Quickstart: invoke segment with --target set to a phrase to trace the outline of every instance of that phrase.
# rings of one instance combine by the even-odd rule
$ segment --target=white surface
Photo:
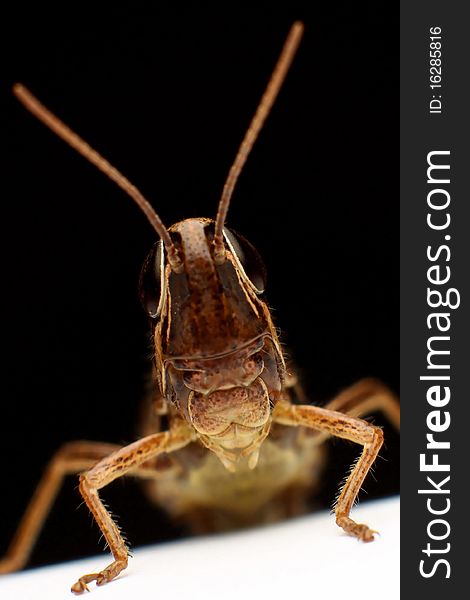
[[[322,513],[269,527],[228,535],[199,538],[148,547],[135,551],[129,567],[114,581],[98,588],[90,584],[91,593],[79,597],[100,600],[166,599],[171,600],[253,600],[263,598],[289,600],[331,599],[364,600],[380,597],[380,600],[399,600],[399,498],[393,498],[382,501],[365,502],[355,509],[352,516],[359,522],[365,522],[382,534],[372,543],[364,544],[346,535],[335,525],[333,515]],[[21,572],[0,578],[0,600],[58,600],[75,598],[69,590],[71,585],[81,575],[102,569],[111,561],[105,555],[90,559]]]

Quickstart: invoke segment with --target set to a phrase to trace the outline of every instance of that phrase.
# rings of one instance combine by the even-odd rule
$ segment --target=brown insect
[[[128,547],[117,525],[99,497],[99,490],[117,478],[128,474],[145,480],[151,499],[196,530],[213,531],[292,515],[299,509],[318,478],[323,460],[322,443],[332,435],[362,445],[362,453],[348,476],[335,505],[336,523],[348,533],[366,542],[373,541],[375,531],[350,519],[350,512],[358,492],[381,447],[383,440],[382,430],[358,417],[381,409],[396,426],[400,425],[398,400],[382,383],[371,379],[363,380],[342,392],[324,408],[304,404],[304,396],[295,376],[287,368],[264,296],[264,268],[258,253],[248,241],[224,226],[229,205],[238,176],[281,87],[302,36],[302,23],[293,24],[269,83],[227,177],[215,220],[200,218],[183,220],[167,230],[151,206],[127,179],[50,112],[19,83],[13,91],[30,112],[124,189],[143,211],[161,239],[153,247],[144,264],[141,275],[141,298],[153,326],[155,391],[149,399],[141,439],[123,448],[104,443],[79,441],[66,444],[52,460],[29,505],[5,557],[0,562],[0,574],[20,569],[26,562],[65,475],[80,472],[80,492],[104,536],[113,555],[113,562],[101,571],[80,577],[71,590],[81,594],[93,580],[99,586],[115,578],[128,565]],[[169,429],[161,431],[161,416],[165,416]]]

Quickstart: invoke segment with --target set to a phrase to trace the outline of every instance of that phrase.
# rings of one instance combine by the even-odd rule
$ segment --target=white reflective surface
[[[353,511],[353,518],[359,522],[364,522],[381,533],[373,543],[365,544],[343,534],[334,522],[334,517],[327,513],[321,513],[266,528],[228,535],[192,539],[174,543],[157,545],[135,550],[128,569],[116,580],[100,588],[90,585],[91,593],[80,596],[92,600],[131,600],[135,599],[182,600],[257,600],[261,598],[292,600],[328,599],[355,600],[399,600],[399,498],[391,498],[382,501],[364,502]],[[0,578],[0,600],[59,600],[76,598],[70,592],[70,586],[81,575],[103,569],[110,561],[109,555],[103,555],[95,558],[26,571]]]

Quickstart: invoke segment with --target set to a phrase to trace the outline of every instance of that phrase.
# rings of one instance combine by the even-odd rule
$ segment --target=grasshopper
[[[86,591],[93,580],[99,586],[116,578],[128,565],[129,548],[115,520],[100,498],[99,491],[118,477],[128,475],[143,479],[150,497],[174,517],[184,521],[195,530],[215,531],[295,514],[319,478],[324,457],[322,444],[333,435],[362,445],[362,452],[348,476],[335,503],[336,523],[349,534],[367,543],[374,539],[375,530],[350,518],[350,511],[365,478],[373,464],[383,443],[382,430],[359,417],[381,409],[394,425],[399,426],[399,404],[393,393],[378,380],[365,379],[346,389],[323,408],[307,404],[293,371],[288,368],[265,298],[265,268],[255,248],[244,237],[224,226],[237,179],[282,85],[302,37],[303,25],[297,21],[292,27],[266,89],[226,179],[215,220],[207,218],[188,218],[167,229],[153,208],[133,184],[38,101],[22,84],[15,84],[14,93],[27,109],[48,127],[125,190],[145,214],[159,237],[144,263],[140,280],[140,296],[152,326],[154,387],[141,428],[142,437],[126,447],[87,441],[69,442],[54,455],[28,507],[5,557],[0,562],[0,574],[23,568],[65,476],[80,473],[79,490],[109,546],[114,560],[103,570],[81,576],[70,588],[76,595]],[[162,430],[162,417],[169,426]]]

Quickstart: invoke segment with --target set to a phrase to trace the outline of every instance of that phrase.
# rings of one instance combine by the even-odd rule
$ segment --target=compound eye
[[[155,244],[145,260],[140,274],[139,285],[139,291],[140,299],[144,309],[150,317],[155,319],[160,315],[163,304],[163,245],[161,241]]]
[[[266,285],[266,268],[258,252],[252,244],[241,235],[224,227],[224,234],[230,249],[236,258],[243,273],[251,284],[257,294],[261,294],[265,291]]]

